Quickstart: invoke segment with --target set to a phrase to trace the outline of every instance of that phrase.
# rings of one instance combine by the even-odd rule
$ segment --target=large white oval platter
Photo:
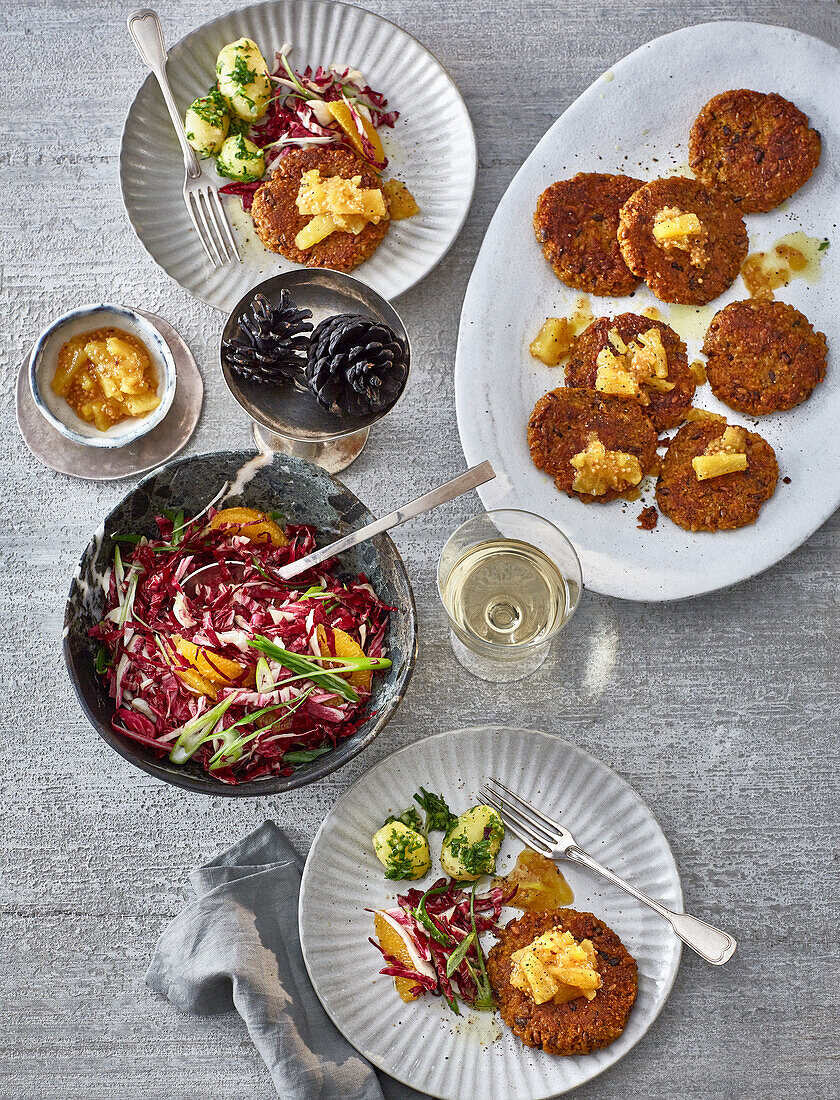
[[[213,83],[217,53],[224,45],[245,35],[258,42],[272,70],[274,54],[286,42],[293,44],[290,60],[296,68],[343,63],[358,68],[400,114],[394,129],[382,131],[391,175],[404,180],[417,199],[421,213],[393,225],[376,253],[352,273],[388,299],[398,296],[425,276],[443,257],[461,230],[472,200],[477,164],[474,132],[464,100],[443,67],[415,38],[388,20],[359,8],[330,0],[283,0],[246,7],[206,24],[169,49],[167,71],[177,104],[184,110]],[[256,282],[297,266],[263,247],[237,197],[222,198],[237,235],[243,260],[215,270],[206,258],[190,222],[182,199],[183,159],[157,83],[150,75],[133,101],[124,128],[120,158],[120,181],[127,214],[141,242],[157,263],[183,288],[210,304],[227,312]],[[201,165],[219,186],[229,182],[216,175],[211,159]]]
[[[438,734],[399,750],[366,773],[336,802],[317,834],[305,866],[300,897],[300,934],[305,962],[315,990],[334,1023],[360,1053],[396,1079],[444,1100],[542,1100],[568,1091],[613,1065],[644,1035],[664,1005],[675,978],[681,945],[665,922],[609,884],[570,864],[562,868],[575,893],[574,908],[598,914],[616,931],[639,965],[639,993],[624,1034],[610,1046],[587,1056],[560,1058],[523,1046],[493,1014],[468,1010],[455,1018],[442,1000],[425,996],[407,1006],[397,997],[391,978],[378,975],[382,957],[367,940],[373,934],[372,915],[364,910],[393,904],[401,885],[386,880],[369,840],[388,815],[408,807],[420,785],[444,795],[455,813],[477,803],[483,780],[494,775],[551,813],[555,811],[594,856],[672,908],[682,909],[681,886],[673,855],[657,822],[635,791],[607,766],[564,739],[532,730],[490,726]],[[513,837],[506,838],[498,862],[505,874],[523,846]],[[439,875],[440,834],[432,834],[433,868],[419,886],[429,886]],[[505,920],[521,914],[511,909],[502,913]]]
[[[840,342],[840,179],[840,113],[837,109],[840,52],[819,40],[781,28],[741,22],[718,22],[683,29],[654,40],[617,63],[574,102],[545,135],[512,181],[490,224],[471,277],[462,312],[456,364],[456,402],[461,443],[469,463],[491,459],[499,476],[479,490],[485,507],[524,507],[554,520],[572,540],[582,560],[585,585],[598,592],[627,599],[655,601],[685,598],[719,589],[761,572],[803,543],[840,505],[840,431],[840,372],[836,353]],[[532,466],[526,442],[526,422],[538,397],[565,382],[562,368],[551,370],[528,355],[527,346],[546,317],[570,313],[578,294],[558,281],[535,240],[532,219],[538,195],[552,182],[582,171],[619,172],[645,179],[687,170],[688,131],[699,110],[715,93],[734,88],[774,91],[796,102],[823,136],[822,160],[812,179],[779,210],[746,218],[752,250],[769,247],[782,235],[798,230],[832,242],[822,255],[821,278],[810,285],[798,278],[776,295],[800,309],[829,339],[827,380],[796,410],[748,421],[716,402],[707,386],[699,389],[695,401],[759,432],[776,448],[782,481],[755,525],[732,532],[688,534],[662,516],[654,532],[638,531],[635,518],[642,506],[654,502],[651,486],[641,502],[585,505],[556,491],[550,478]],[[611,315],[657,305],[687,341],[690,361],[699,352],[704,330],[716,310],[747,295],[741,279],[703,312],[661,304],[642,284],[632,298],[590,298],[595,315]]]

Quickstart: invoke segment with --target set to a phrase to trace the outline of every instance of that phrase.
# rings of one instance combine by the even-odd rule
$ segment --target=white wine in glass
[[[545,661],[553,637],[573,615],[580,597],[582,582],[579,560],[569,540],[551,522],[530,513],[511,509],[489,512],[469,520],[455,531],[444,547],[438,567],[438,588],[451,625],[453,650],[461,664],[480,678],[499,681],[519,679],[530,674]]]

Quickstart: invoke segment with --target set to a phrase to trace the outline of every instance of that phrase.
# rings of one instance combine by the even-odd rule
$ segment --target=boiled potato
[[[461,881],[472,881],[484,874],[492,874],[495,870],[495,863],[504,835],[504,826],[501,819],[494,809],[486,805],[478,805],[461,814],[450,827],[445,836],[441,853],[441,863],[443,871],[452,878]]]
[[[216,71],[219,91],[229,109],[244,121],[255,122],[265,114],[272,91],[267,64],[255,42],[245,37],[223,47],[217,58]]]
[[[429,870],[431,863],[429,846],[426,837],[398,821],[391,821],[382,826],[372,838],[375,853],[386,869],[385,878],[392,880],[415,880],[423,877]]]
[[[239,182],[248,182],[258,180],[265,174],[266,166],[263,151],[250,140],[240,134],[226,138],[216,159],[216,167],[219,174]]]
[[[216,90],[204,97],[195,100],[186,111],[184,126],[189,144],[202,159],[218,154],[228,134],[230,121],[225,102]]]

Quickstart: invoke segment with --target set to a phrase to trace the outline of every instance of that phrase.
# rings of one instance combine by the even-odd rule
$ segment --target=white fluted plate
[[[837,109],[840,51],[812,37],[782,27],[727,21],[687,27],[650,41],[611,66],[555,122],[521,167],[494,214],[475,264],[464,301],[456,356],[455,391],[460,438],[468,464],[490,458],[498,476],[478,490],[485,508],[526,508],[554,521],[573,543],[581,560],[586,589],[632,601],[669,601],[708,593],[760,574],[802,544],[840,505],[840,436],[836,429],[840,408],[840,245],[835,228],[840,221],[840,113]],[[828,339],[829,360],[826,378],[809,400],[791,411],[754,418],[736,414],[712,396],[709,386],[699,387],[694,402],[761,434],[776,449],[781,481],[755,524],[731,531],[689,533],[662,516],[655,531],[638,530],[635,518],[643,506],[656,503],[651,479],[642,483],[642,501],[586,505],[557,491],[550,477],[533,466],[526,439],[526,426],[535,402],[547,391],[564,384],[564,370],[547,368],[528,354],[528,345],[547,316],[567,315],[579,293],[558,281],[534,237],[533,214],[540,193],[553,182],[583,172],[619,172],[646,180],[676,173],[687,175],[689,129],[703,105],[715,94],[740,87],[778,93],[794,102],[822,134],[822,159],[812,178],[787,201],[770,213],[746,215],[751,251],[769,249],[782,236],[795,231],[831,240],[816,277],[795,279],[776,296],[801,310]],[[630,298],[590,298],[596,317],[656,307],[687,343],[689,362],[699,355],[706,329],[717,311],[748,294],[740,277],[723,295],[702,309],[662,304],[642,283]]]
[[[393,905],[400,885],[387,881],[369,840],[388,815],[408,807],[420,785],[444,795],[455,813],[477,803],[483,780],[494,775],[567,824],[589,853],[671,908],[682,909],[681,883],[672,853],[660,827],[637,793],[606,765],[562,738],[528,729],[489,726],[441,733],[399,750],[366,773],[336,802],[317,834],[306,863],[300,895],[299,920],[304,959],[315,990],[334,1023],[358,1051],[379,1068],[403,1082],[442,1100],[543,1100],[565,1092],[594,1077],[619,1060],[645,1034],[661,1010],[673,985],[680,957],[680,943],[663,920],[619,890],[571,863],[561,867],[575,893],[574,908],[595,913],[616,931],[639,965],[639,993],[624,1034],[609,1047],[585,1056],[560,1058],[523,1046],[494,1014],[468,1010],[456,1018],[441,999],[425,996],[405,1005],[396,994],[391,977],[380,976],[381,956],[367,940],[373,933],[372,915],[364,910]],[[504,840],[498,866],[506,874],[523,845],[510,836]],[[440,834],[433,834],[433,867],[419,887],[430,885],[439,874]],[[504,913],[505,920],[521,914],[511,908]]]
[[[440,261],[455,240],[467,216],[474,189],[477,163],[475,137],[467,108],[455,84],[434,56],[406,31],[376,14],[332,0],[282,0],[245,7],[204,25],[168,49],[167,71],[176,101],[182,112],[213,83],[216,55],[224,45],[243,36],[256,40],[272,69],[274,54],[287,41],[294,47],[290,59],[296,68],[336,63],[357,68],[400,114],[394,129],[381,131],[389,163],[387,174],[405,181],[420,206],[420,214],[393,224],[380,248],[352,274],[387,298],[394,298],[418,282]],[[183,159],[156,80],[149,75],[132,104],[124,127],[120,157],[120,181],[127,214],[140,240],[155,261],[183,288],[213,306],[228,312],[248,290],[263,279],[298,266],[265,249],[256,236],[251,219],[235,196],[222,198],[237,235],[243,260],[215,270],[205,256],[186,211],[181,193],[184,176]],[[201,165],[219,186],[229,182],[216,175],[211,159]]]

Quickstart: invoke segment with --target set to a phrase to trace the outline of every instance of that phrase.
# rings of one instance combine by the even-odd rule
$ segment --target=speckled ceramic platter
[[[297,67],[337,64],[355,66],[400,114],[395,128],[383,133],[389,175],[403,180],[418,200],[420,215],[394,223],[374,255],[353,274],[390,300],[422,279],[445,255],[460,231],[471,203],[477,166],[475,139],[469,115],[460,93],[440,63],[411,35],[377,14],[331,0],[283,0],[243,8],[206,24],[169,49],[167,71],[178,106],[183,110],[212,83],[217,54],[224,45],[245,35],[257,42],[269,63],[285,41],[293,45],[290,61]],[[243,262],[214,269],[207,260],[189,220],[182,198],[183,160],[155,78],[147,78],[130,108],[123,134],[120,161],[121,190],[131,223],[154,260],[180,285],[207,303],[227,311],[258,281],[296,266],[264,248],[256,237],[250,217],[235,197],[223,200],[238,237]],[[220,186],[227,181],[217,177],[209,160],[202,165]],[[133,49],[126,34],[126,50]]]
[[[172,405],[163,421],[147,434],[134,442],[112,449],[92,448],[68,439],[49,423],[39,410],[33,398],[29,381],[29,356],[24,361],[19,372],[16,389],[16,413],[19,430],[31,454],[45,466],[59,473],[88,480],[107,481],[140,475],[165,463],[184,447],[194,432],[202,408],[203,384],[200,372],[187,344],[167,321],[147,311],[136,309],[158,329],[172,351],[176,369],[176,387]]]
[[[403,562],[391,539],[384,534],[341,555],[342,571],[352,576],[365,572],[382,600],[398,609],[391,616],[385,642],[393,665],[384,675],[376,677],[369,707],[371,717],[351,736],[329,753],[295,770],[294,775],[231,785],[220,783],[192,762],[179,767],[115,733],[110,725],[114,707],[93,667],[97,646],[88,634],[91,627],[102,618],[105,596],[103,585],[114,554],[113,533],[155,534],[154,518],[165,508],[183,509],[187,516],[199,514],[227,483],[226,506],[238,505],[282,511],[292,523],[311,523],[318,528],[320,544],[330,542],[374,519],[354,494],[324,470],[287,456],[236,452],[221,452],[180,459],[142,481],[106,518],[86,548],[72,582],[65,613],[64,658],[81,706],[99,735],[121,755],[141,769],[167,782],[206,794],[246,797],[277,793],[313,782],[345,764],[376,738],[400,704],[413,669],[417,650],[416,611],[411,587]]]
[[[523,1046],[494,1014],[469,1010],[455,1018],[442,1000],[426,996],[406,1005],[396,994],[391,977],[380,976],[381,956],[367,940],[373,932],[372,915],[364,910],[394,904],[399,884],[388,882],[369,842],[386,817],[409,806],[418,787],[442,793],[455,813],[476,804],[482,782],[496,775],[569,825],[584,848],[652,896],[677,909],[683,908],[680,880],[671,850],[656,820],[635,791],[603,763],[559,737],[527,729],[489,726],[437,734],[396,752],[366,773],[337,801],[318,832],[307,859],[300,895],[300,933],[305,962],[316,992],[336,1025],[362,1055],[397,1079],[443,1100],[540,1100],[562,1094],[605,1071],[643,1037],[663,1007],[673,983],[680,959],[680,942],[664,921],[617,889],[577,867],[561,866],[575,894],[574,908],[595,913],[616,931],[639,965],[639,993],[623,1035],[610,1046],[587,1056],[560,1058]],[[497,867],[506,874],[523,845],[510,836],[504,842]],[[437,857],[428,876],[416,885],[428,887],[440,873]],[[502,912],[505,920],[520,914],[512,909]],[[439,833],[432,854],[439,856]]]
[[[825,473],[840,465],[840,372],[836,353],[840,343],[840,198],[840,119],[836,102],[840,71],[840,52],[818,40],[786,29],[741,22],[720,22],[686,28],[650,42],[611,67],[553,125],[517,174],[494,215],[472,274],[462,312],[456,364],[456,403],[461,440],[468,462],[490,457],[498,477],[479,491],[487,508],[522,507],[539,512],[560,526],[579,551],[586,587],[611,596],[650,601],[678,599],[717,590],[762,572],[803,543],[840,505],[840,478]],[[627,173],[645,180],[687,172],[689,130],[700,109],[715,93],[734,88],[774,91],[794,101],[822,134],[822,160],[810,181],[778,210],[746,217],[751,251],[770,248],[783,235],[801,230],[812,239],[830,239],[819,270],[775,292],[777,297],[801,310],[829,340],[828,374],[811,398],[797,409],[752,420],[732,412],[715,400],[707,386],[698,388],[695,402],[761,433],[776,450],[782,479],[755,525],[731,532],[688,534],[662,516],[654,532],[636,529],[639,509],[654,502],[653,485],[648,485],[640,502],[585,505],[556,491],[550,478],[533,467],[526,442],[526,423],[537,398],[565,382],[562,369],[549,369],[530,356],[526,347],[546,317],[570,314],[578,294],[558,281],[535,239],[532,221],[538,196],[551,183],[583,171]],[[748,294],[740,278],[725,294],[703,309],[662,305],[642,284],[630,298],[590,298],[595,315],[611,315],[656,306],[687,343],[689,360],[697,356],[713,313]]]

